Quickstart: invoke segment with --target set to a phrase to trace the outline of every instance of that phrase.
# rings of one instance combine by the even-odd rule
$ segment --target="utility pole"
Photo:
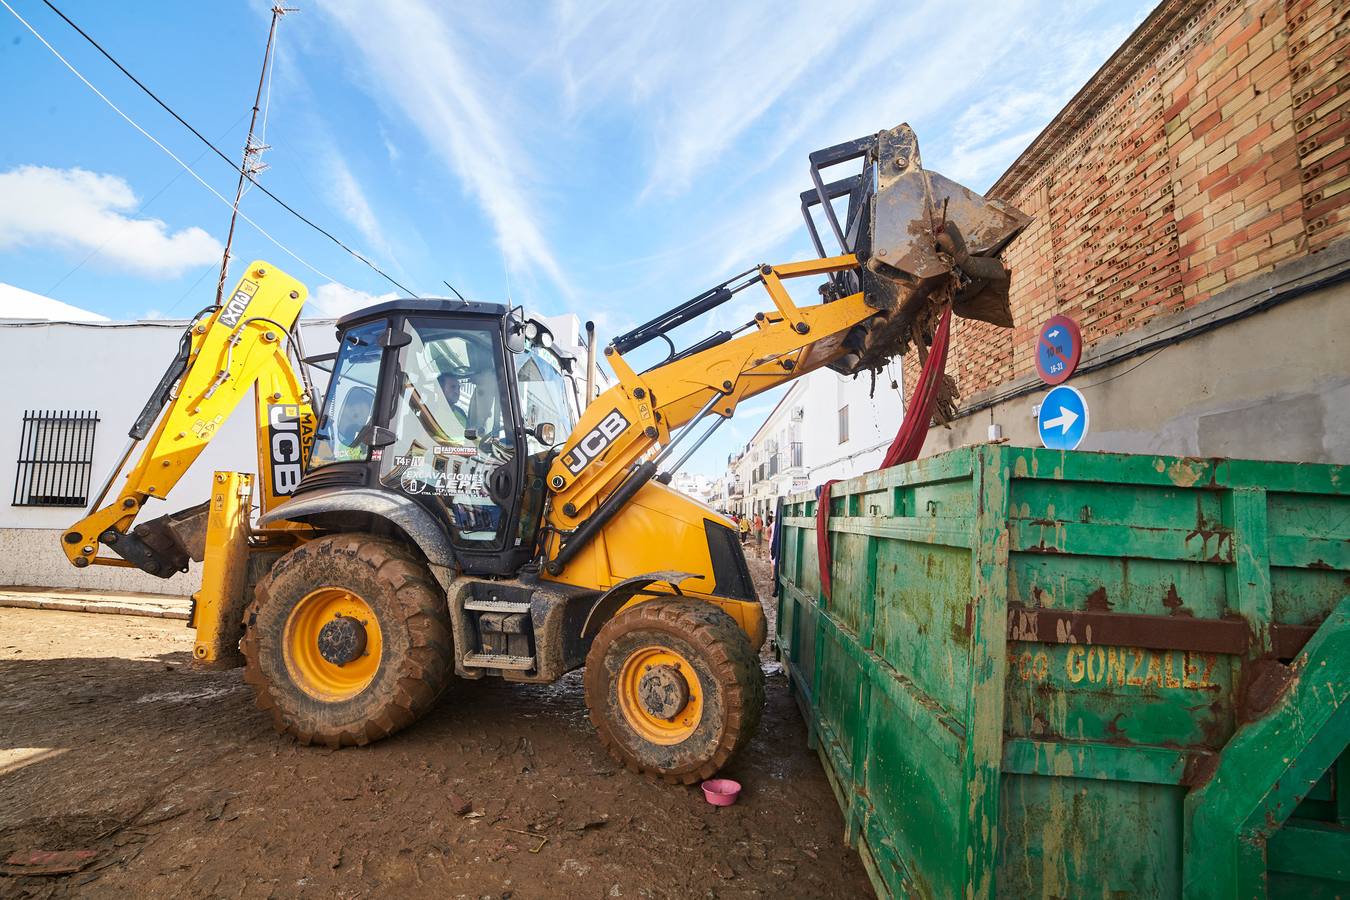
[[[260,160],[262,153],[270,147],[256,141],[254,133],[262,99],[263,90],[271,63],[275,36],[280,18],[289,12],[295,12],[297,8],[286,8],[278,3],[272,7],[272,17],[263,62],[242,158],[241,169],[225,244],[217,290],[216,306],[222,305],[231,254],[232,241],[238,216],[238,210],[246,185],[250,179],[266,169],[267,165]]]

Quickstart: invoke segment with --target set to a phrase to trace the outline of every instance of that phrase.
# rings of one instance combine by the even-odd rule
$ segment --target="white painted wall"
[[[0,584],[190,594],[200,583],[198,568],[165,581],[136,570],[98,566],[79,570],[70,565],[59,546],[60,533],[84,516],[84,509],[65,507],[22,507],[13,505],[23,415],[26,410],[53,411],[95,410],[99,415],[90,492],[91,501],[128,442],[127,431],[173,356],[186,321],[111,322],[0,321],[0,490]],[[217,470],[253,472],[257,469],[252,406],[245,402],[226,423],[166,501],[148,503],[142,521],[199,503],[208,497],[211,474]],[[575,315],[540,318],[553,330],[560,346],[578,357],[577,384],[583,386],[585,353]],[[308,356],[336,350],[334,319],[303,319],[301,337]],[[325,373],[315,369],[316,389],[322,395]],[[120,474],[109,493],[114,496],[125,480]]]
[[[0,324],[0,365],[6,390],[0,391],[0,515],[0,528],[65,529],[83,514],[78,509],[12,506],[23,411],[96,410],[101,418],[96,435],[91,491],[96,491],[128,442],[126,433],[175,352],[185,321],[129,323],[56,323]],[[208,495],[211,472],[218,470],[256,470],[256,450],[252,428],[252,408],[245,408],[231,417],[167,501],[147,504],[146,519],[197,504]],[[312,355],[336,350],[332,320],[306,321],[301,329],[306,352]],[[115,494],[122,484],[120,478],[109,493]]]
[[[127,445],[127,431],[175,353],[185,320],[125,323],[99,322],[0,322],[0,469],[0,584],[189,593],[196,590],[200,578],[196,571],[164,580],[133,570],[105,567],[73,568],[59,548],[60,533],[84,515],[83,509],[66,507],[26,507],[13,505],[23,417],[25,410],[53,411],[92,410],[98,412],[90,501]],[[210,475],[217,470],[255,471],[257,467],[251,404],[233,414],[166,501],[147,503],[143,521],[199,503],[208,496]],[[333,320],[305,320],[301,330],[306,352],[312,355],[336,350]],[[120,475],[109,492],[114,496],[125,480]]]

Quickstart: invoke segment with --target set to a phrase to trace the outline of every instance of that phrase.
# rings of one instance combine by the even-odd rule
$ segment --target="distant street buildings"
[[[830,370],[820,370],[795,381],[745,447],[730,457],[725,475],[715,485],[721,500],[711,504],[738,514],[766,513],[774,508],[777,498],[818,485],[828,479],[843,479],[875,469],[898,428],[903,414],[902,396],[887,372],[877,377],[875,389],[869,376],[847,377]]]

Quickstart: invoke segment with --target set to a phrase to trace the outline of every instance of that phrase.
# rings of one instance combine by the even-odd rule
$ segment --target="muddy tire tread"
[[[288,733],[302,744],[322,744],[331,748],[361,746],[386,737],[414,722],[433,705],[453,676],[451,627],[447,603],[423,563],[409,549],[391,540],[366,533],[345,533],[312,540],[283,557],[257,585],[254,600],[244,612],[245,634],[240,646],[245,658],[244,680],[254,689],[256,707],[267,714],[278,733]],[[389,588],[412,641],[399,674],[377,712],[362,723],[328,727],[302,725],[292,719],[275,696],[261,665],[257,629],[253,627],[259,611],[267,604],[274,582],[285,573],[315,557],[336,554],[351,557],[369,566],[375,579]]]
[[[729,614],[708,602],[689,600],[650,600],[611,619],[596,637],[583,674],[590,717],[603,746],[615,760],[634,773],[660,778],[668,783],[689,785],[712,777],[749,743],[757,731],[765,700],[763,676],[758,657],[745,634]],[[612,731],[603,711],[606,703],[608,684],[602,661],[606,648],[622,635],[653,625],[667,625],[704,652],[717,679],[725,688],[726,727],[711,755],[697,766],[686,771],[663,772],[645,764],[626,749],[621,741]]]

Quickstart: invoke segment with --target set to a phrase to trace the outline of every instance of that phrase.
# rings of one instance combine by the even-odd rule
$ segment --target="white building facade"
[[[24,586],[189,594],[199,589],[200,577],[197,564],[187,573],[163,580],[134,569],[96,566],[78,570],[69,564],[59,544],[61,533],[82,517],[129,442],[127,432],[174,355],[186,320],[137,322],[21,320],[0,318],[0,374],[8,389],[0,394],[0,511],[0,586]],[[258,464],[252,404],[244,402],[225,423],[167,500],[149,504],[140,519],[144,521],[200,503],[209,496],[209,482],[214,471],[256,472]],[[584,391],[585,340],[575,315],[538,318],[553,331],[559,350],[577,357],[575,370],[578,398]],[[308,356],[336,350],[334,319],[301,319],[301,338]],[[322,393],[325,373],[315,368],[316,390]],[[125,471],[111,485],[110,497],[122,488]],[[609,379],[601,372],[599,390],[608,386]]]
[[[730,458],[726,478],[729,509],[736,514],[751,515],[773,511],[777,498],[821,484],[826,480],[848,478],[875,469],[903,420],[903,403],[899,384],[882,373],[873,385],[870,375],[843,376],[831,370],[818,370],[793,383],[746,446]]]

